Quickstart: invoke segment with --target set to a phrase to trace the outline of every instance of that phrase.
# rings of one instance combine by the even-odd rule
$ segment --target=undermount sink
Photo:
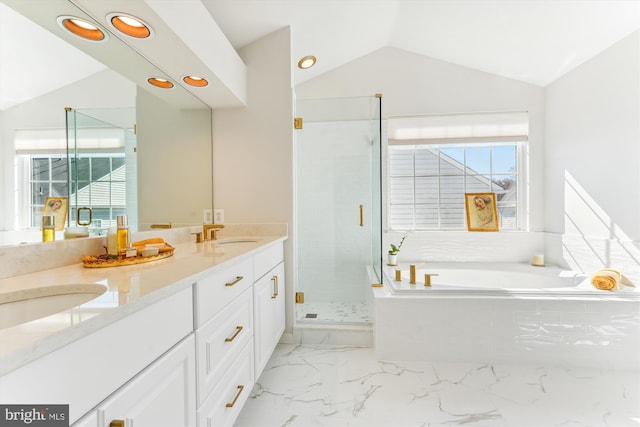
[[[250,238],[230,238],[226,239],[219,239],[214,241],[215,244],[219,244],[220,245],[224,244],[241,243],[254,243],[258,241],[258,239]]]
[[[100,284],[68,284],[66,285],[47,286],[0,293],[0,329],[7,328],[34,320],[76,307],[96,298],[106,292],[107,286]]]

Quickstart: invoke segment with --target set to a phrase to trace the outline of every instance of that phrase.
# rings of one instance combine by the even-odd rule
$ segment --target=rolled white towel
[[[592,274],[591,279],[592,285],[598,289],[603,290],[613,291],[618,289],[618,282],[620,281],[621,275],[619,271],[612,269],[602,269]]]

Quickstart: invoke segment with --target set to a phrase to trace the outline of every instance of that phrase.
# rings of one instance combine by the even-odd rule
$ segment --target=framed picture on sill
[[[51,215],[55,217],[55,230],[62,230],[65,228],[65,224],[68,207],[68,199],[65,197],[48,197],[45,201],[43,216]]]
[[[496,197],[495,193],[465,193],[465,202],[468,231],[498,231],[498,220],[496,204]]]

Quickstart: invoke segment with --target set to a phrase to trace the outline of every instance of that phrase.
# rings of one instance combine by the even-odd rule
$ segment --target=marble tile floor
[[[367,303],[359,302],[339,302],[333,301],[331,302],[308,302],[296,305],[296,316],[298,323],[303,323],[316,324],[320,323],[341,324],[371,324],[371,308]]]
[[[576,427],[593,426],[620,427],[640,425],[640,384],[638,372],[608,371],[551,367],[476,363],[383,362],[375,359],[373,348],[279,344],[236,421],[235,427],[381,426],[386,427],[416,426],[433,427],[452,426],[507,427]]]

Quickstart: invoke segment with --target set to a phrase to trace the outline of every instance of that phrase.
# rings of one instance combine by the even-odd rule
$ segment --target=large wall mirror
[[[203,223],[203,211],[212,208],[211,109],[179,85],[169,91],[147,87],[131,75],[162,75],[162,71],[111,34],[107,43],[89,43],[67,33],[55,20],[62,15],[87,16],[68,0],[0,0],[0,170],[0,245],[39,241],[39,217],[47,197],[73,197],[70,203],[88,204],[87,194],[92,191],[94,200],[116,199],[118,191],[134,191],[136,196],[116,201],[119,205],[107,215],[128,214],[138,229],[148,229],[154,224],[183,226]],[[57,143],[66,133],[75,131],[70,116],[88,128],[82,131],[91,142],[80,148],[76,146],[70,151]],[[119,149],[102,145],[96,129],[109,128],[108,135],[122,131],[123,139]],[[62,164],[73,164],[82,183],[70,185],[57,174]],[[100,193],[101,188],[111,188],[109,195]],[[105,219],[104,208],[97,219]],[[124,178],[123,167],[127,169],[129,177]]]

